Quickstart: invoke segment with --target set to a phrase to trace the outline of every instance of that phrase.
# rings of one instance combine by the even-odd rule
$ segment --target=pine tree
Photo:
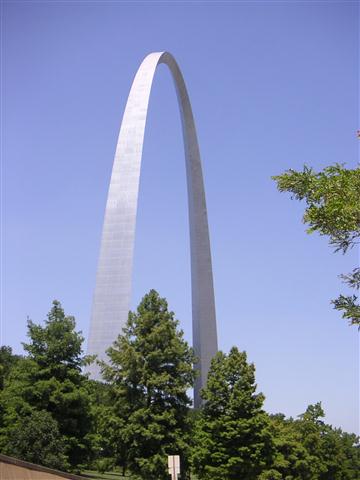
[[[237,480],[241,478],[248,480],[257,479],[263,470],[271,465],[273,448],[271,436],[268,425],[268,417],[262,409],[264,397],[261,393],[256,394],[255,373],[255,368],[253,364],[248,364],[246,354],[233,347],[228,356],[219,351],[213,360],[209,373],[206,387],[202,392],[202,397],[205,402],[196,425],[192,460],[194,470],[200,480]]]
[[[113,437],[113,443],[117,445],[118,461],[133,473],[149,480],[168,479],[167,468],[167,455],[178,454],[182,457],[185,468],[188,448],[187,438],[189,431],[188,413],[191,402],[186,391],[193,386],[195,376],[194,367],[194,356],[192,350],[183,338],[183,332],[178,329],[178,322],[174,317],[174,313],[168,310],[167,302],[155,290],[151,290],[142,300],[136,312],[130,312],[126,328],[108,351],[110,365],[103,365],[103,376],[112,386],[114,421],[110,433]]]

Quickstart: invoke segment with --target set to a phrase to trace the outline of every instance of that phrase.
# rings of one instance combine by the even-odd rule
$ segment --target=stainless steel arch
[[[121,331],[127,320],[131,297],[132,270],[139,183],[144,135],[150,92],[157,65],[164,63],[169,67],[175,84],[181,116],[185,152],[190,231],[193,333],[194,350],[199,360],[197,367],[200,373],[195,386],[195,407],[200,404],[199,390],[205,383],[211,359],[217,351],[217,339],[213,279],[207,214],[200,155],[191,105],[182,74],[173,56],[166,52],[156,52],[148,55],[143,61],[137,72],[130,91],[122,122],[115,155],[106,208],[93,304],[88,350],[88,354],[97,354],[100,359],[106,359],[105,350],[111,345]],[[89,368],[92,378],[99,378],[98,366],[94,365]]]

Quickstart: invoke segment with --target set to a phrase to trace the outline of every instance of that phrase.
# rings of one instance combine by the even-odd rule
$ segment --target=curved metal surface
[[[217,337],[212,268],[207,214],[200,155],[193,115],[189,98],[181,71],[172,55],[166,52],[157,52],[150,54],[144,59],[135,76],[126,105],[117,145],[110,184],[104,222],[93,304],[88,350],[88,354],[97,354],[99,359],[106,359],[105,351],[117,337],[126,323],[131,299],[132,270],[140,173],[145,126],[152,83],[157,66],[162,62],[169,67],[175,84],[181,116],[185,153],[190,231],[193,330],[193,344],[195,353],[199,360],[197,366],[199,374],[195,387],[194,399],[195,407],[200,405],[200,390],[205,383],[211,359],[217,351]],[[100,378],[98,367],[94,364],[89,369],[92,378]]]

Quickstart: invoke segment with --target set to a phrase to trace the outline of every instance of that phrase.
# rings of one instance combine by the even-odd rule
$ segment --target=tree
[[[220,479],[227,480],[236,480],[243,478],[248,480],[257,479],[267,469],[271,467],[272,461],[273,449],[268,417],[262,408],[265,397],[260,393],[256,394],[255,373],[254,365],[248,363],[246,354],[233,347],[228,355],[220,352],[213,358],[208,376],[206,388],[202,389],[202,397],[205,402],[196,425],[192,461],[194,470],[199,479],[204,480]]]
[[[313,465],[316,466],[315,473],[311,478],[322,480],[351,480],[357,478],[360,467],[360,462],[359,451],[353,444],[350,449],[345,440],[347,436],[343,436],[341,429],[334,429],[323,421],[325,414],[320,402],[313,405],[309,405],[305,413],[299,416],[300,420],[295,424],[301,436],[301,441],[311,456]],[[355,444],[356,435],[352,436]]]
[[[69,466],[65,454],[65,447],[64,438],[60,435],[57,422],[52,418],[51,414],[43,410],[44,411],[34,411],[28,416],[20,418],[9,430],[9,441],[3,451],[7,454],[34,463],[62,470],[66,470]]]
[[[30,343],[23,343],[23,347],[28,353],[30,358],[36,362],[40,369],[42,378],[49,378],[54,377],[60,380],[65,379],[71,375],[76,383],[81,383],[82,379],[81,374],[81,367],[84,361],[82,357],[82,344],[84,340],[80,332],[75,332],[75,319],[71,316],[66,316],[60,302],[54,299],[52,308],[49,313],[45,322],[45,326],[37,325],[28,319],[28,336],[31,340]]]
[[[275,450],[274,461],[270,472],[277,472],[281,479],[290,480],[352,480],[358,478],[360,463],[359,448],[355,445],[358,439],[355,435],[343,433],[340,429],[334,429],[323,421],[324,413],[320,402],[313,405],[309,405],[305,413],[299,416],[299,420],[285,419],[284,414],[270,415],[272,436],[274,440]]]
[[[6,379],[9,377],[11,371],[19,361],[22,361],[22,357],[19,355],[13,355],[11,347],[7,346],[1,346],[0,349],[0,446],[1,444],[1,433],[4,426],[4,408],[2,391],[3,391]]]
[[[284,415],[280,414],[270,415],[271,429],[275,450],[273,463],[269,472],[276,472],[280,479],[291,480],[314,480],[318,478],[316,471],[317,465],[313,463],[313,459],[303,444],[300,432],[298,431],[296,422],[291,418],[286,420]],[[264,480],[267,478],[265,471]]]
[[[360,305],[357,304],[358,296],[353,294],[354,295],[346,295],[340,294],[338,298],[332,301],[335,309],[343,312],[342,317],[348,319],[350,324],[355,325],[360,325]],[[344,275],[340,275],[344,283],[348,284],[352,288],[356,289],[358,291],[360,287],[360,268],[355,268],[350,274]]]
[[[336,252],[341,250],[344,254],[355,245],[359,243],[360,233],[360,168],[352,169],[347,169],[342,165],[337,164],[326,168],[317,173],[311,168],[304,166],[303,171],[299,172],[291,169],[280,175],[272,177],[277,183],[278,190],[282,192],[286,191],[292,193],[292,198],[299,200],[305,200],[307,206],[302,220],[309,225],[307,233],[317,232],[328,237],[330,245],[334,247]],[[343,318],[348,319],[351,325],[360,325],[360,306],[357,302],[357,295],[341,295],[336,299],[332,301],[335,309],[343,312]],[[355,267],[350,274],[341,276],[345,283],[356,290],[360,289],[360,269]]]
[[[20,355],[13,355],[11,347],[7,346],[1,346],[0,349],[0,390],[4,389],[4,383],[14,365],[22,358]]]
[[[34,324],[30,319],[28,323],[28,331],[29,343],[23,344],[28,356],[12,369],[6,381],[2,397],[4,429],[1,443],[8,442],[12,434],[12,427],[23,419],[29,418],[37,411],[47,411],[56,423],[66,446],[65,454],[70,465],[73,469],[85,462],[88,456],[89,443],[87,437],[91,426],[90,403],[87,388],[87,379],[81,372],[81,367],[84,362],[81,347],[83,339],[80,333],[75,331],[75,321],[73,317],[66,316],[59,302],[55,300],[44,326]]]
[[[122,465],[122,450],[123,446],[117,435],[122,425],[118,418],[115,416],[112,403],[111,392],[112,388],[110,384],[91,380],[89,384],[92,417],[93,419],[91,432],[89,436],[91,442],[92,458],[92,467],[102,473],[111,469],[116,465]]]
[[[135,312],[129,312],[128,321],[123,333],[108,351],[110,365],[103,364],[103,376],[111,384],[112,392],[113,417],[107,418],[112,424],[110,430],[116,450],[117,461],[137,475],[148,480],[168,479],[167,468],[167,454],[180,454],[185,466],[188,453],[188,441],[189,427],[188,414],[191,403],[186,391],[193,386],[195,375],[193,364],[195,359],[192,350],[183,338],[183,332],[178,329],[178,322],[174,317],[174,313],[168,310],[168,304],[155,290],[151,290],[142,300]]]

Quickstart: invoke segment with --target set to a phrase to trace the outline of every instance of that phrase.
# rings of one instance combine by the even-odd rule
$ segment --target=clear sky
[[[333,253],[324,237],[306,234],[301,219],[304,206],[277,192],[272,176],[290,168],[301,169],[304,162],[318,169],[339,161],[352,168],[357,162],[358,68],[358,3],[349,1],[327,2],[110,2],[10,1],[2,3],[2,89],[3,237],[2,342],[21,352],[21,342],[26,339],[26,317],[43,322],[54,298],[61,300],[67,313],[76,316],[78,328],[87,336],[106,195],[119,127],[132,79],[142,59],[150,52],[168,50],[175,56],[185,76],[196,120],[203,163],[211,237],[220,349],[227,351],[233,344],[246,351],[256,366],[258,387],[266,396],[266,410],[295,416],[305,411],[308,404],[322,400],[328,422],[349,431],[358,431],[358,333],[331,308],[330,300],[345,290],[337,276],[352,269],[358,260],[355,250],[345,256]],[[186,338],[191,341],[190,269],[185,174],[179,114],[172,80],[165,66],[159,66],[153,89],[145,141],[136,242],[133,307],[151,287],[165,296],[181,322]]]

